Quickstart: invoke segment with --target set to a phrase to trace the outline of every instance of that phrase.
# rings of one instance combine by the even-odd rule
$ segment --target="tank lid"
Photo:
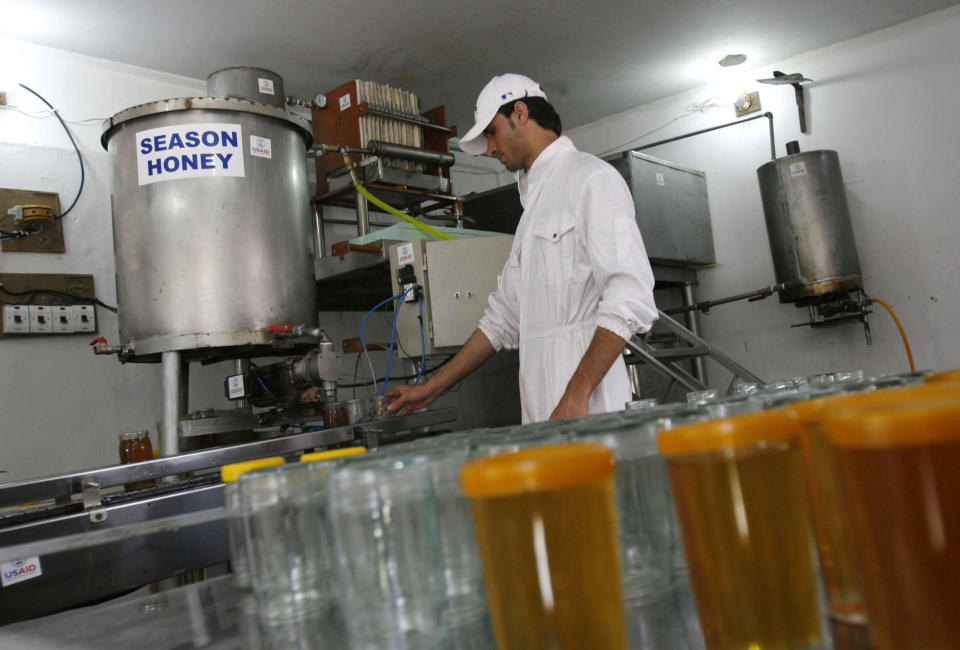
[[[230,98],[189,97],[162,100],[134,106],[119,112],[112,117],[104,121],[102,128],[101,143],[105,150],[116,128],[123,123],[140,118],[162,113],[170,113],[194,109],[230,111],[250,113],[282,120],[294,127],[298,128],[307,148],[313,145],[312,127],[307,120],[295,114],[280,108],[245,99]]]

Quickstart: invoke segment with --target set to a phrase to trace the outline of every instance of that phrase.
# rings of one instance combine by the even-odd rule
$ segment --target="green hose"
[[[439,239],[448,240],[457,239],[454,236],[444,233],[393,207],[376,197],[361,183],[354,183],[356,190],[365,197],[369,201],[392,215],[402,218],[418,229]]]

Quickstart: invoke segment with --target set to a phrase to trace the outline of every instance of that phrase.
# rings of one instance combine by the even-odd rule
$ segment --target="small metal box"
[[[418,303],[410,292],[408,302],[402,303],[397,321],[397,335],[403,355],[411,357],[419,357],[423,348],[426,355],[452,352],[464,344],[474,331],[486,307],[488,295],[498,288],[502,270],[511,250],[513,235],[436,241],[416,240],[390,246],[389,253],[392,286],[394,295],[401,293],[400,274],[403,267],[410,266],[416,283],[420,285],[423,299],[423,343],[422,347]]]
[[[650,261],[658,264],[674,266],[702,266],[716,263],[708,201],[705,174],[699,171],[687,169],[666,161],[628,150],[607,158],[626,180],[631,190],[636,210],[636,217]]]

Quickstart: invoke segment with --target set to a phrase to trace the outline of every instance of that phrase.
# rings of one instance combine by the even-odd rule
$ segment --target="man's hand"
[[[566,392],[556,407],[553,411],[549,419],[552,420],[580,417],[587,415],[589,407],[589,393],[585,396],[572,396]]]
[[[595,334],[581,361],[569,382],[563,395],[550,417],[551,420],[573,417],[580,417],[588,414],[590,397],[615,360],[624,350],[625,340],[604,327],[597,327]]]
[[[437,390],[431,386],[432,382],[428,381],[418,385],[399,385],[389,391],[384,395],[389,399],[386,409],[393,414],[405,415],[424,407],[428,406],[434,402],[442,391]]]

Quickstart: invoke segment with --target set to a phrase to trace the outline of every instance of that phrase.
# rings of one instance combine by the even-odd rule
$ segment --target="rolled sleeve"
[[[596,324],[627,340],[637,333],[649,331],[658,316],[653,294],[654,278],[639,229],[636,222],[634,205],[627,185],[615,170],[598,169],[588,176],[585,191],[581,193],[579,212],[583,217],[584,239],[594,276],[601,292]]]
[[[497,351],[504,349],[517,349],[519,345],[519,314],[516,290],[519,279],[519,267],[516,261],[516,251],[513,250],[501,273],[500,288],[489,295],[487,307],[478,324],[479,328]]]

